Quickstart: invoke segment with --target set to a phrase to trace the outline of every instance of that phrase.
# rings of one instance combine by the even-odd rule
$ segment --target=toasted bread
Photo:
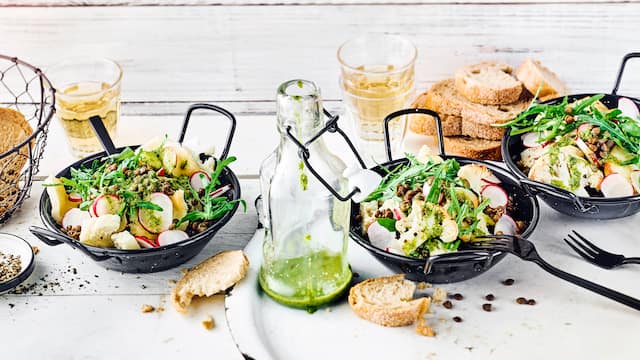
[[[455,136],[453,137],[444,137],[444,145],[446,153],[452,155],[457,155],[476,159],[501,161],[501,141],[474,138],[463,136]]]
[[[479,139],[494,140],[501,140],[504,134],[504,128],[483,124],[476,123],[471,121],[461,121],[461,135]]]
[[[423,99],[423,107],[437,112],[440,114],[445,114],[457,116],[461,116],[463,104],[468,101],[462,96],[456,92],[454,79],[447,79],[438,82],[433,85],[426,94]]]
[[[515,76],[519,79],[527,90],[533,94],[538,94],[538,98],[540,101],[544,101],[569,94],[567,86],[561,81],[557,75],[539,62],[530,58],[526,58],[515,72]]]
[[[461,118],[460,116],[441,113],[437,110],[433,109],[426,105],[426,101],[428,93],[427,91],[416,98],[416,100],[412,103],[411,107],[416,108],[424,108],[438,112],[440,116],[443,130],[443,135],[448,136],[461,135]],[[436,123],[433,117],[421,114],[419,115],[409,115],[409,129],[415,133],[426,135],[436,135]]]
[[[371,279],[366,280],[352,287],[349,294],[348,301],[352,309],[359,317],[383,326],[395,327],[400,326],[404,326],[412,324],[427,311],[430,303],[430,299],[425,297],[414,299],[414,293],[416,289],[416,284],[409,280],[405,280],[403,274],[389,276]]]
[[[176,310],[181,313],[186,313],[189,306],[194,296],[210,296],[226,290],[242,279],[246,274],[249,266],[249,262],[242,250],[234,250],[232,251],[223,251],[205,260],[186,272],[180,281],[178,281],[172,292],[171,299]]]
[[[455,87],[458,92],[470,101],[475,103],[489,105],[496,105],[509,104],[518,100],[522,91],[522,85],[512,74],[513,70],[511,66],[498,62],[484,62],[468,66],[457,71],[455,77]]]
[[[531,101],[531,96],[528,92],[523,92],[518,100],[514,103],[503,105],[487,105],[477,104],[469,102],[465,103],[462,112],[462,117],[463,121],[469,121],[478,124],[490,125],[495,124],[502,124],[513,119],[528,107]]]

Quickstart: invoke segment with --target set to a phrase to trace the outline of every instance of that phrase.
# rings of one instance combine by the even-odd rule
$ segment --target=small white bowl
[[[6,233],[0,233],[0,251],[6,255],[19,255],[20,257],[22,269],[16,277],[4,282],[0,282],[0,294],[4,293],[14,288],[29,278],[35,267],[34,254],[32,247],[27,241],[15,235]]]

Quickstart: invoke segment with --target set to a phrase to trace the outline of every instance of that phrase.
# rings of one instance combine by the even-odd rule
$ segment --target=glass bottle
[[[277,91],[277,128],[280,134],[280,142],[275,150],[263,163],[260,170],[262,201],[261,220],[265,228],[265,237],[263,245],[263,261],[258,279],[263,290],[276,301],[289,306],[306,309],[311,312],[341,295],[348,286],[352,276],[347,257],[350,208],[350,201],[340,201],[331,194],[305,166],[298,153],[299,149],[287,133],[287,129],[303,145],[324,127],[323,112],[320,91],[313,82],[302,80],[292,80],[282,84]],[[347,189],[347,179],[342,176],[345,167],[344,163],[330,152],[321,137],[308,145],[309,161],[315,170],[324,176],[328,183],[341,193]]]

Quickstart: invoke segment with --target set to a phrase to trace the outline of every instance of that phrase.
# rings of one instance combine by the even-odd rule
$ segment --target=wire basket
[[[17,126],[6,119],[0,122],[0,140],[2,144],[0,158],[0,224],[4,224],[29,196],[34,176],[38,172],[46,141],[49,124],[55,111],[55,90],[47,78],[41,70],[17,58],[0,54],[0,107],[13,109],[23,115],[30,128],[24,127],[24,122],[20,121],[22,134],[28,133],[18,138],[14,138]]]

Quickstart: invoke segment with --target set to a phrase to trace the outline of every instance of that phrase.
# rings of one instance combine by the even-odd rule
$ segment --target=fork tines
[[[570,234],[566,235],[571,239],[571,241],[565,238],[563,240],[577,253],[588,260],[594,259],[598,252],[592,249],[594,248],[599,249],[595,245],[590,242],[574,230],[573,233],[585,243],[579,241]]]

